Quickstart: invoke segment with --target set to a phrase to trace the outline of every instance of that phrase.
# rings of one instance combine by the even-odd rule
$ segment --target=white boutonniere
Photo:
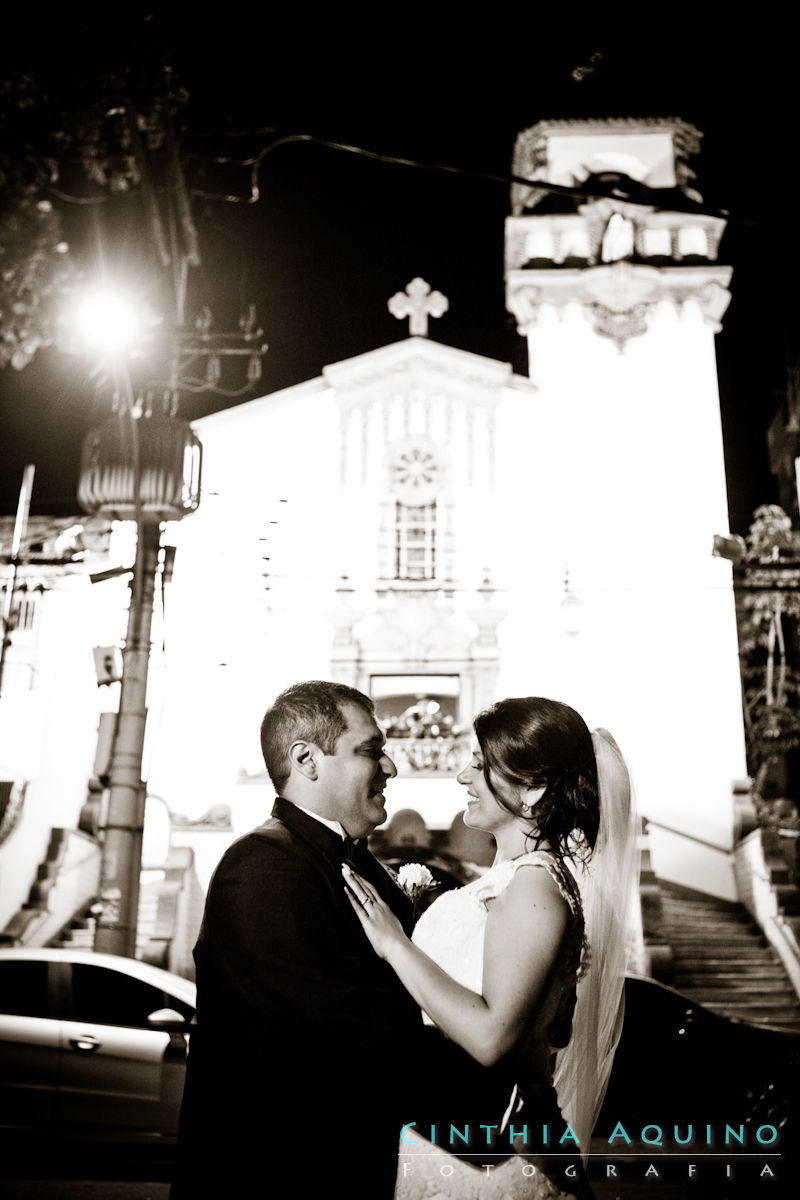
[[[396,881],[398,885],[415,905],[424,893],[438,888],[439,884],[426,866],[418,863],[406,863],[401,866],[396,876]]]

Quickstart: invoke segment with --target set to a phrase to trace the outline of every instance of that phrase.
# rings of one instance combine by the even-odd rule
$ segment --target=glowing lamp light
[[[76,313],[76,325],[83,339],[95,349],[110,355],[120,354],[132,347],[142,335],[142,319],[132,303],[119,293],[107,290],[98,290],[87,295],[78,306]]]

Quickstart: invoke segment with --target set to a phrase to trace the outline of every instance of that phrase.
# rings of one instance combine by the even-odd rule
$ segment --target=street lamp
[[[135,957],[146,786],[141,777],[146,715],[146,698],[153,602],[163,521],[177,521],[197,508],[200,498],[201,445],[188,423],[175,417],[177,393],[167,388],[158,403],[135,396],[128,358],[140,325],[133,309],[115,294],[93,294],[80,305],[77,319],[88,342],[103,347],[114,378],[114,413],[87,434],[83,444],[77,500],[87,512],[114,520],[134,520],[137,535],[126,639],[123,650],[120,700],[109,765],[109,794],[104,830],[98,918],[95,950]]]
[[[75,318],[76,328],[84,342],[105,356],[119,358],[125,355],[137,344],[142,332],[141,313],[129,298],[110,288],[99,288],[87,292],[78,303]]]

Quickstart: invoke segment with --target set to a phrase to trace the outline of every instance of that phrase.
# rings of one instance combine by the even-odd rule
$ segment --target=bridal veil
[[[602,1106],[622,1028],[624,1009],[624,984],[627,952],[632,932],[640,921],[638,903],[639,866],[638,825],[628,770],[617,743],[608,731],[598,728],[591,733],[597,763],[600,810],[599,828],[595,849],[589,861],[574,868],[582,900],[589,953],[588,969],[577,983],[577,998],[569,1044],[558,1052],[553,1080],[562,1114],[576,1136],[585,1163],[591,1135]]]

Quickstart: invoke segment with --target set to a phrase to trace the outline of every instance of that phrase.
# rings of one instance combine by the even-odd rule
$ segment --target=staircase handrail
[[[730,857],[734,852],[734,848],[732,845],[728,847],[722,846],[716,843],[679,829],[646,816],[642,818],[646,827],[652,825],[657,828],[699,844],[705,847]]]

